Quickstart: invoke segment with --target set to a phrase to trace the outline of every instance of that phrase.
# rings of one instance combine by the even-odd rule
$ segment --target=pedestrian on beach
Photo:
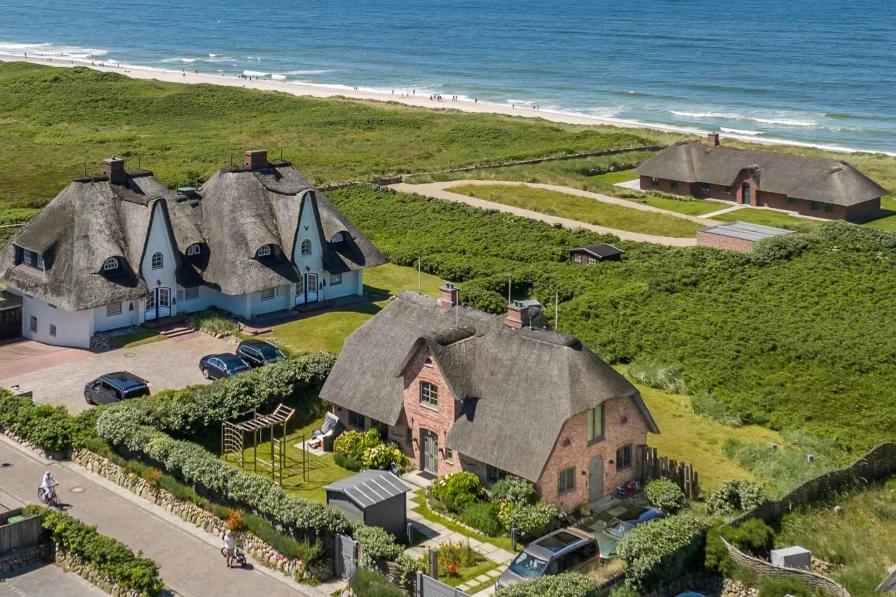
[[[478,98],[474,98],[474,103],[477,104],[478,104]]]

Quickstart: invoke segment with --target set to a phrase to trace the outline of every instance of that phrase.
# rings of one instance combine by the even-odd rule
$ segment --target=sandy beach
[[[113,72],[133,78],[185,84],[208,84],[287,93],[292,95],[325,98],[337,96],[352,99],[401,103],[410,106],[434,109],[448,109],[474,113],[488,113],[529,118],[539,118],[547,121],[578,125],[596,125],[647,129],[671,133],[703,135],[710,129],[670,126],[617,119],[595,117],[537,109],[531,105],[508,105],[467,100],[452,101],[450,96],[444,96],[442,101],[431,100],[429,95],[378,92],[357,89],[343,85],[329,85],[279,81],[262,78],[247,79],[241,77],[161,69],[122,64],[107,64],[103,66],[77,61],[28,57],[0,54],[0,62],[24,61],[41,65],[67,68],[84,67],[104,72]],[[726,133],[721,133],[720,137],[760,144],[814,147],[830,151],[852,152],[843,148],[797,142],[780,139],[762,138]]]

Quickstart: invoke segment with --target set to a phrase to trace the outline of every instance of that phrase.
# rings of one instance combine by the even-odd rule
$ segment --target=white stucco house
[[[0,252],[0,277],[10,294],[22,297],[22,336],[49,344],[88,348],[95,333],[216,307],[246,319],[310,303],[363,294],[362,269],[386,263],[383,255],[324,196],[287,162],[270,162],[265,151],[249,151],[244,164],[219,171],[199,189],[184,188],[172,193],[148,171],[126,170],[123,159],[104,159],[102,176],[76,178],[46,208],[16,234]]]

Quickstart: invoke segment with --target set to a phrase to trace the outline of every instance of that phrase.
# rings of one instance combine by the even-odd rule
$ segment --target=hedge
[[[665,478],[661,478],[650,481],[645,487],[645,493],[650,504],[661,509],[666,513],[673,514],[682,508],[686,505],[686,499],[682,491],[677,484],[670,480]]]
[[[80,447],[90,438],[95,437],[94,428],[97,416],[96,409],[85,411],[76,416],[71,416],[63,406],[35,405],[30,398],[12,395],[9,391],[3,390],[0,394],[0,428],[7,429],[16,435],[37,445],[50,453],[63,453],[74,447]]]
[[[711,515],[725,516],[730,515],[738,511],[748,512],[754,510],[763,504],[767,499],[762,487],[755,483],[744,480],[731,480],[721,483],[717,490],[710,495],[706,502],[707,513]]]
[[[154,597],[163,593],[164,586],[159,576],[159,566],[153,561],[133,552],[130,548],[114,539],[97,533],[96,528],[89,526],[65,513],[37,506],[27,506],[26,510],[31,513],[42,516],[42,528],[52,542],[60,545],[67,551],[99,570],[121,587],[138,591],[146,597]]]
[[[532,581],[522,582],[500,589],[495,593],[496,597],[589,597],[594,594],[594,583],[587,577],[578,573],[568,573],[558,575],[542,576]]]
[[[201,446],[187,441],[177,440],[154,428],[141,424],[122,415],[123,409],[108,409],[98,418],[97,429],[99,435],[113,444],[144,455],[185,481],[256,513],[296,535],[304,537],[311,535],[319,537],[327,533],[346,533],[350,524],[343,514],[334,508],[291,496],[272,480],[237,468],[216,457]]]
[[[684,575],[692,568],[702,551],[705,535],[709,525],[704,521],[693,517],[681,515],[661,519],[637,526],[624,536],[617,546],[617,554],[625,564],[627,586],[641,592],[647,592]]]

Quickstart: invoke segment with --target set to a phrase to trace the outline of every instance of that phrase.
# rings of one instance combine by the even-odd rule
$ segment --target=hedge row
[[[95,436],[94,428],[97,414],[94,410],[85,411],[76,416],[71,416],[63,406],[35,405],[30,398],[13,395],[4,389],[0,394],[0,428],[8,430],[18,436],[35,444],[51,453],[64,453],[74,447],[80,447],[89,438]]]
[[[349,523],[342,513],[332,507],[290,496],[271,479],[236,468],[227,463],[197,444],[172,438],[163,432],[133,420],[126,409],[107,409],[100,416],[96,426],[99,435],[113,444],[144,455],[185,481],[227,501],[256,513],[299,537],[319,537],[329,533],[346,533],[349,529]]]
[[[336,360],[332,354],[319,352],[286,359],[234,377],[222,379],[207,385],[190,386],[180,390],[164,390],[150,397],[121,402],[104,409],[108,412],[126,411],[126,417],[136,422],[181,435],[190,435],[250,410],[272,407],[280,401],[304,412],[314,409],[321,388]]]
[[[626,586],[643,593],[653,590],[684,575],[695,566],[699,567],[703,563],[698,561],[704,545],[705,536],[709,526],[707,522],[690,516],[681,515],[657,520],[651,523],[637,526],[620,541],[616,553],[625,562]]]
[[[499,589],[496,593],[496,597],[588,597],[594,594],[594,583],[587,577],[578,573],[568,573],[552,576],[542,576],[532,581],[522,582]]]
[[[65,513],[37,506],[27,506],[27,512],[42,516],[42,529],[52,541],[106,575],[121,587],[137,591],[148,597],[154,597],[163,593],[164,586],[159,576],[159,566],[152,560],[135,554],[130,548],[114,539],[97,533],[96,528],[89,526]]]

